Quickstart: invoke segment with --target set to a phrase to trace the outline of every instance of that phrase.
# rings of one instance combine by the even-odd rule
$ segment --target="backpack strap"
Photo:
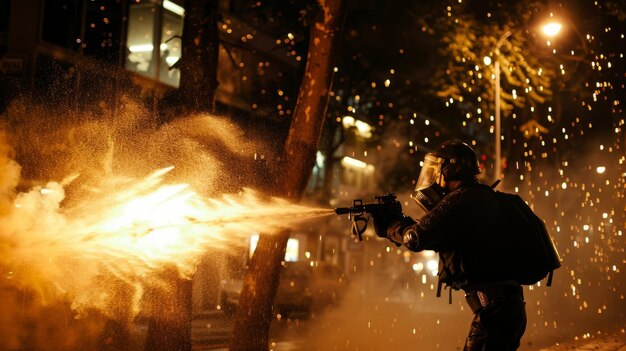
[[[551,270],[548,275],[548,278],[546,286],[551,286],[552,284],[553,276],[553,272],[555,271]]]
[[[443,269],[448,277],[452,280],[452,274],[446,263],[445,257],[442,252],[438,252],[443,265]],[[438,280],[438,284],[436,296],[441,298],[441,293],[443,282],[440,275],[439,275]],[[448,286],[449,292],[449,304],[452,304],[452,286]]]

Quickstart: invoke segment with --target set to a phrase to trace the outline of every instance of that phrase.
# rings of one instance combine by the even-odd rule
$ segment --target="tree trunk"
[[[306,67],[288,137],[285,144],[282,161],[282,166],[277,173],[276,191],[279,195],[297,202],[302,195],[314,164],[325,115],[331,85],[333,52],[339,37],[345,4],[345,0],[318,0],[323,12],[320,21],[312,24]],[[241,351],[268,350],[270,322],[273,317],[272,306],[278,283],[281,264],[285,253],[289,232],[284,231],[274,235],[261,235],[244,280],[244,286],[241,296],[230,347],[230,351]]]
[[[214,112],[214,96],[218,85],[217,76],[219,40],[218,25],[217,0],[185,0],[185,12],[182,43],[182,54],[179,68],[181,73],[178,94],[179,102],[183,107],[197,111],[208,112]]]
[[[185,12],[182,42],[182,54],[180,63],[178,67],[181,73],[180,86],[173,102],[180,110],[192,112],[214,112],[214,97],[218,85],[217,78],[219,39],[217,23],[218,18],[217,7],[217,0],[185,0]],[[191,332],[192,310],[192,280],[185,278],[181,278],[175,268],[170,267],[158,273],[163,288],[155,291],[157,298],[147,299],[151,310],[145,351],[192,351]]]
[[[168,266],[157,273],[155,277],[158,283],[146,290],[145,298],[150,308],[149,312],[148,331],[144,350],[157,351],[161,350],[174,351],[192,351],[191,332],[191,280],[180,278],[177,266]]]

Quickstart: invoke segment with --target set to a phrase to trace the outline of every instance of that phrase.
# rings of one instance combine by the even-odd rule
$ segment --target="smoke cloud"
[[[142,309],[142,297],[147,286],[159,286],[159,273],[174,266],[181,277],[191,277],[203,255],[212,250],[223,250],[246,245],[249,235],[258,231],[271,232],[283,227],[328,214],[333,211],[295,205],[242,187],[255,184],[244,180],[255,177],[254,155],[270,153],[261,142],[249,140],[234,123],[212,115],[196,115],[159,126],[150,119],[150,114],[131,101],[125,101],[115,112],[99,106],[95,112],[73,113],[47,106],[39,106],[17,101],[7,111],[8,122],[0,131],[0,268],[3,280],[0,287],[6,318],[0,318],[0,344],[2,349],[59,349],[94,348],[101,343],[101,330],[122,330]],[[59,324],[65,325],[59,331],[50,326]],[[56,314],[48,320],[44,316]]]

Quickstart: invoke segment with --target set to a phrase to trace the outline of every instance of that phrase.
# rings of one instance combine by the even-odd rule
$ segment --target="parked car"
[[[281,274],[278,290],[275,299],[274,304],[279,313],[283,314],[287,314],[295,312],[301,312],[308,313],[318,311],[324,308],[338,303],[340,300],[346,287],[346,278],[342,270],[336,265],[321,262],[312,265],[308,262],[287,262]]]
[[[279,284],[274,303],[275,310],[282,315],[287,315],[297,313],[308,315],[312,312],[316,312],[339,302],[346,288],[347,282],[344,272],[338,266],[323,262],[300,262],[286,262],[281,271]],[[242,279],[229,279],[222,282],[222,307],[226,313],[234,312],[239,302],[242,286]]]
[[[242,289],[243,284],[243,280],[239,277],[237,278],[228,278],[221,281],[221,289],[220,293],[221,299],[220,305],[225,314],[229,315],[233,315],[238,305]]]

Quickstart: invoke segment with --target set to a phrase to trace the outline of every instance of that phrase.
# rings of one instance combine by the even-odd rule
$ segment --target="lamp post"
[[[494,65],[495,69],[495,155],[494,176],[495,180],[501,179],[501,119],[500,96],[501,85],[500,84],[500,68],[499,59],[500,53],[499,49],[506,39],[512,34],[510,31],[506,31],[499,39],[494,49],[495,59]]]

